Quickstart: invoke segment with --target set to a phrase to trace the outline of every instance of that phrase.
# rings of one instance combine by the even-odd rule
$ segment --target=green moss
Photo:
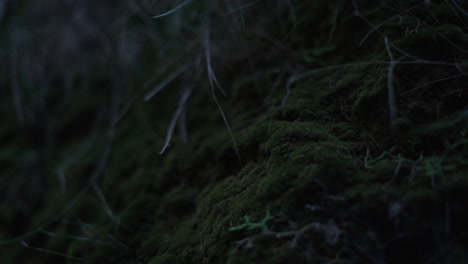
[[[287,122],[282,121],[278,122],[273,122],[269,128],[272,133],[262,146],[262,151],[266,153],[272,153],[277,154],[284,153],[288,149],[293,147],[298,144],[302,144],[306,142],[331,141],[337,141],[337,139],[326,131],[322,126],[309,122]]]
[[[262,217],[257,208],[278,208],[282,201],[289,201],[304,207],[307,201],[300,198],[300,192],[305,198],[307,190],[301,186],[309,186],[314,173],[329,181],[344,176],[343,172],[349,169],[348,162],[335,169],[331,168],[332,160],[338,155],[346,156],[345,148],[338,144],[338,140],[329,134],[322,128],[311,123],[299,123],[275,122],[271,125],[273,132],[265,145],[261,147],[264,158],[261,164],[250,163],[245,166],[239,174],[228,177],[221,182],[212,186],[206,186],[197,201],[198,206],[192,219],[178,223],[182,225],[170,239],[165,236],[156,236],[153,241],[161,240],[165,237],[171,241],[172,247],[164,247],[168,253],[182,247],[187,248],[198,240],[204,241],[199,248],[201,253],[210,260],[216,259],[221,256],[218,248],[227,249],[231,242],[232,235],[228,231],[231,224],[237,222],[245,215],[249,215],[253,217]],[[261,124],[258,129],[252,129],[253,135],[242,140],[241,146],[257,145],[258,133],[265,134],[265,125]],[[298,148],[282,158],[277,145],[287,144],[288,140],[296,142]],[[307,169],[310,163],[321,164],[312,171]],[[292,165],[285,168],[280,165],[283,159]],[[157,234],[162,230],[167,230],[167,228],[159,227],[151,232]],[[331,140],[337,143],[329,143],[321,141],[314,143],[309,143],[319,140]],[[192,236],[186,237],[184,232],[192,232]],[[171,214],[169,210],[162,211]],[[149,243],[153,245],[162,244]]]
[[[384,70],[383,68],[378,67],[366,77],[359,89],[352,110],[352,117],[359,121],[363,121],[368,124],[372,124],[374,126],[382,126],[388,119],[387,108],[388,102],[387,97],[387,93]]]

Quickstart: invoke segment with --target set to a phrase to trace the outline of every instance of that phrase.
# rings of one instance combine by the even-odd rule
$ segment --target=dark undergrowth
[[[50,1],[46,4],[33,1],[0,1],[0,82],[0,140],[1,204],[0,223],[0,263],[317,263],[466,263],[468,259],[467,199],[468,193],[468,26],[468,7],[463,1],[343,1],[249,1],[233,0],[215,1]]]

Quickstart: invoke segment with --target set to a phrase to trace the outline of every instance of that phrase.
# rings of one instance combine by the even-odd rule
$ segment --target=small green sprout
[[[257,223],[251,222],[251,218],[248,216],[244,216],[245,223],[240,225],[229,228],[229,231],[235,231],[245,229],[252,230],[258,228],[262,230],[263,232],[268,230],[268,228],[266,224],[268,221],[274,219],[274,217],[270,215],[270,213],[271,212],[267,211],[266,215],[261,222]]]

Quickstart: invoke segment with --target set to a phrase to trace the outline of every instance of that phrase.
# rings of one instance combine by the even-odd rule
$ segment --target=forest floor
[[[7,4],[0,36],[2,65],[0,83],[8,89],[0,90],[0,166],[1,172],[0,263],[148,263],[155,264],[200,263],[370,263],[468,263],[468,71],[468,6],[455,1],[304,1],[225,1],[215,4],[208,1],[184,1],[180,6],[164,2],[156,8],[121,0],[112,7],[102,3],[39,7],[29,2]]]

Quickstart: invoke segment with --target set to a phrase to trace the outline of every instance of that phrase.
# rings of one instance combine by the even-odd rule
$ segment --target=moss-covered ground
[[[468,6],[460,1],[335,1],[258,1],[254,2],[224,1],[221,5],[197,0],[153,21],[148,14],[175,7],[169,3],[149,12],[143,4],[137,7],[120,2],[111,13],[104,3],[91,23],[112,25],[101,30],[111,44],[89,36],[86,25],[77,39],[84,55],[50,59],[44,50],[55,46],[45,40],[34,48],[20,33],[44,17],[38,15],[26,23],[32,9],[26,4],[8,4],[10,12],[4,16],[0,44],[8,49],[0,54],[7,63],[0,75],[1,84],[12,89],[0,90],[0,142],[1,204],[0,223],[0,263],[146,263],[157,264],[214,263],[468,263],[468,255],[468,73]],[[148,99],[150,91],[180,69],[186,69],[156,95]],[[168,148],[162,153],[173,115],[181,110]],[[122,40],[128,49],[136,49],[123,55],[119,53]],[[126,32],[115,39],[124,23]],[[59,13],[50,23],[63,21]],[[207,48],[208,27],[212,43]],[[35,60],[46,68],[31,66]],[[185,105],[181,98],[191,92]],[[115,16],[103,20],[101,13]]]

